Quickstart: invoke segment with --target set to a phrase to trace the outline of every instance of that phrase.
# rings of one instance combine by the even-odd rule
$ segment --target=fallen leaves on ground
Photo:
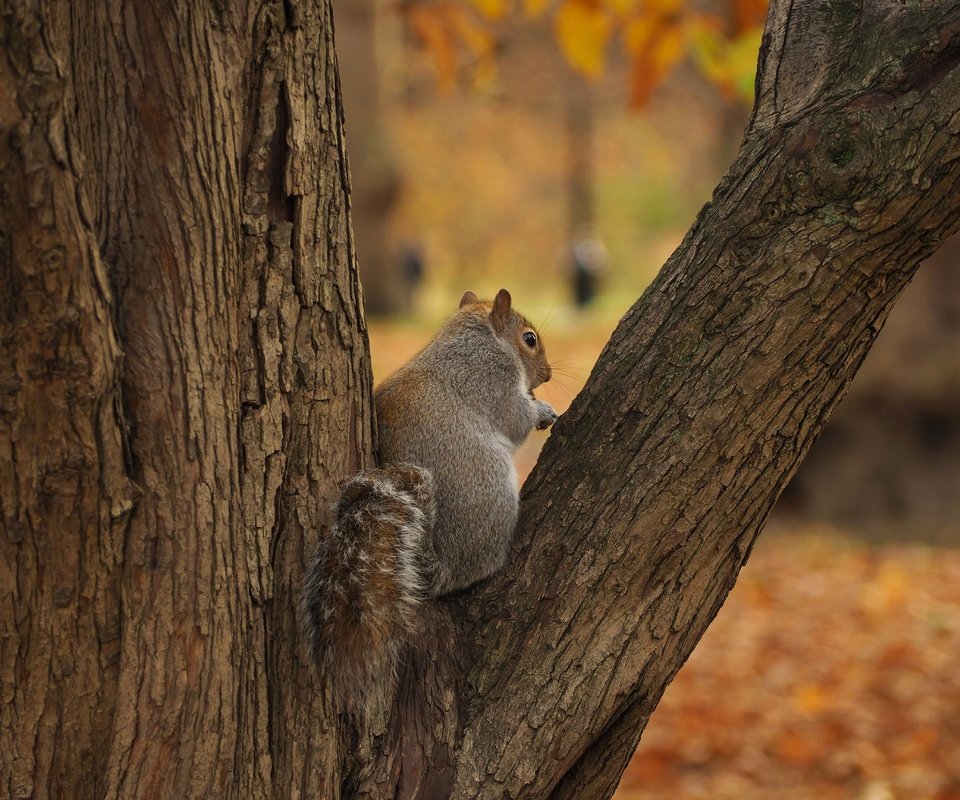
[[[620,784],[615,800],[763,798],[835,800],[960,800],[960,551],[909,544],[870,546],[830,531],[800,534],[765,533],[718,617],[664,695]]]

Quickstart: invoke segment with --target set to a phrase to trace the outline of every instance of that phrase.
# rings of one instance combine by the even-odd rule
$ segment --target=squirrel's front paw
[[[552,425],[558,416],[550,404],[540,400],[534,400],[536,415],[535,426],[537,430],[544,430]]]

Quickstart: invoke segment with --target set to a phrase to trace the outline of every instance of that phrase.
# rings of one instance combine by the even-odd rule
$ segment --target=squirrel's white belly
[[[519,495],[519,479],[515,463],[513,457],[516,447],[506,436],[498,433],[494,435],[494,446],[501,451],[502,456],[515,494]]]

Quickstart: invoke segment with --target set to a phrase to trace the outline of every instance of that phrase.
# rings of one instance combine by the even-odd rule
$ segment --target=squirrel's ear
[[[462,308],[467,305],[475,304],[479,303],[479,300],[475,293],[471,291],[466,291],[461,298],[458,308]]]
[[[491,321],[495,330],[501,333],[507,330],[509,322],[509,317],[511,310],[511,297],[509,293],[506,289],[501,289],[497,294],[494,300],[490,316]]]

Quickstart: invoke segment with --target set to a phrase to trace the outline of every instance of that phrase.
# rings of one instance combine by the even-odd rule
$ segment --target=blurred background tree
[[[350,125],[350,162],[352,178],[352,223],[354,235],[362,254],[364,295],[367,312],[372,315],[392,313],[405,309],[405,293],[400,272],[396,269],[389,234],[389,223],[398,198],[400,175],[393,141],[385,124],[381,108],[380,80],[376,41],[378,8],[376,0],[353,0],[337,5],[337,49],[344,109]]]

